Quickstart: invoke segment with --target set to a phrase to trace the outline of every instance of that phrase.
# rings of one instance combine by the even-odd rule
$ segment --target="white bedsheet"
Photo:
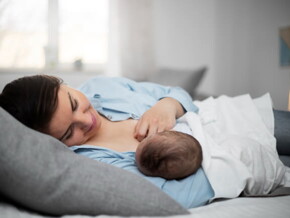
[[[289,208],[290,202],[290,196],[283,196],[285,197],[257,198],[239,198],[217,202],[211,204],[203,207],[195,208],[190,210],[191,214],[187,218],[208,218],[212,217],[217,218],[272,218],[290,218],[290,212]]]
[[[212,204],[196,208],[190,209],[190,214],[188,215],[170,216],[170,218],[232,218],[290,218],[290,212],[289,208],[290,202],[290,196],[285,196],[283,197],[259,198],[238,198],[229,200],[225,200],[217,202],[212,203]],[[118,216],[107,216],[98,216],[98,218],[121,218]],[[70,216],[66,218],[78,218]]]
[[[242,192],[246,195],[266,194],[278,187],[285,184],[290,179],[285,177],[286,168],[280,160],[276,148],[276,141],[273,135],[274,123],[270,96],[267,94],[254,102],[249,95],[245,95],[232,98],[226,96],[222,96],[216,99],[210,98],[202,102],[195,102],[200,109],[199,115],[190,112],[182,117],[182,121],[187,123],[191,127],[193,134],[200,142],[203,150],[203,161],[202,165],[207,176],[215,192],[215,198],[234,198],[239,196]]]

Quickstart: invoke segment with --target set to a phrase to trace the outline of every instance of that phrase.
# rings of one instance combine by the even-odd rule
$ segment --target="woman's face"
[[[96,131],[100,128],[101,124],[101,117],[97,112],[92,106],[88,100],[85,95],[78,91],[65,85],[61,85],[58,94],[58,103],[57,108],[50,121],[47,133],[52,136],[58,139],[67,145],[67,146],[80,145],[84,144],[95,135]]]

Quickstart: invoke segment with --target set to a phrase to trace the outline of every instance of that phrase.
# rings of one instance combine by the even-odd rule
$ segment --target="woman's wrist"
[[[160,100],[160,104],[161,102],[165,104],[167,108],[168,106],[173,108],[171,109],[174,110],[175,117],[176,119],[182,116],[186,112],[180,102],[175,99],[170,97],[167,97]]]

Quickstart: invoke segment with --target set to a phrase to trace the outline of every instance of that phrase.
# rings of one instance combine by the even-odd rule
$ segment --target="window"
[[[108,50],[108,0],[15,0],[0,0],[0,69],[21,69],[25,70],[30,69],[41,70],[45,69],[59,71],[77,71],[75,70],[93,71],[103,69],[107,62]]]

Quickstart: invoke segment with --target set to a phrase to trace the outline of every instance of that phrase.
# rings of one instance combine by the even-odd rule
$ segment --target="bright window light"
[[[0,68],[40,68],[44,67],[44,53],[43,49],[47,41],[46,26],[47,2],[46,0],[1,0],[0,3]]]
[[[72,63],[76,61],[80,61],[85,65],[93,65],[104,64],[107,62],[108,28],[108,0],[59,0],[59,20],[60,24],[59,29],[59,62],[64,64],[68,63]]]
[[[73,70],[87,69],[92,70],[106,66],[107,61],[108,51],[108,0],[0,0],[0,68],[19,69],[51,69],[60,70],[64,69]]]

